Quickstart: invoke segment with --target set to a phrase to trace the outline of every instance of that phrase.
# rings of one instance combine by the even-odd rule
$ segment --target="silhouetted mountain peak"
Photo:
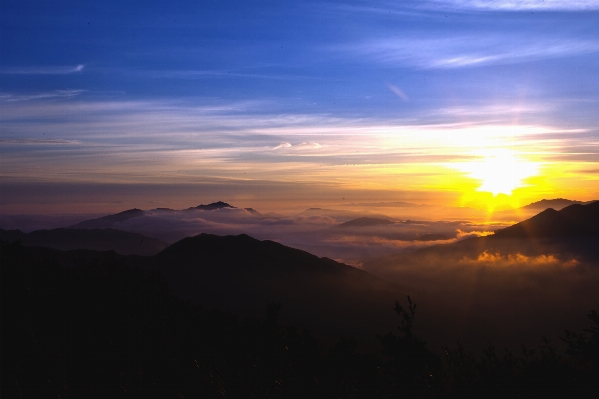
[[[209,210],[215,210],[225,208],[235,208],[235,207],[229,204],[222,201],[218,201],[218,202],[211,203],[206,205],[202,204],[195,207],[192,207],[188,209]]]
[[[351,283],[356,289],[356,285],[365,284],[372,286],[385,286],[382,281],[361,270],[327,258],[321,258],[305,251],[289,247],[270,240],[259,240],[245,234],[224,236],[203,233],[192,237],[188,237],[181,240],[165,249],[155,257],[159,263],[168,264],[169,271],[174,271],[181,265],[188,265],[192,264],[202,269],[211,269],[217,274],[243,273],[248,279],[256,279],[264,283],[273,276],[282,274],[297,279],[307,283],[317,275],[331,277],[356,279]],[[190,266],[180,266],[186,269]]]
[[[359,325],[367,319],[369,325],[384,324],[388,318],[382,313],[375,315],[377,304],[393,301],[397,294],[396,287],[366,272],[326,258],[322,258],[301,250],[288,247],[273,241],[255,239],[245,234],[224,236],[201,234],[192,237],[184,238],[151,258],[151,266],[161,271],[172,290],[182,298],[204,306],[235,310],[247,315],[262,314],[265,302],[281,302],[292,319],[312,329],[338,328],[348,334],[355,334]]]
[[[494,233],[496,237],[561,237],[584,236],[592,236],[599,235],[599,202],[594,202],[587,205],[575,204],[566,207],[559,211],[549,208],[529,219],[504,229],[498,230]]]
[[[303,251],[287,247],[281,244],[269,240],[261,241],[253,238],[245,234],[222,236],[203,233],[192,237],[187,237],[170,246],[160,253],[158,256],[162,258],[169,257],[193,259],[206,259],[212,257],[218,258],[223,262],[233,259],[239,260],[244,264],[255,264],[260,259],[270,258],[273,259],[281,257],[283,251],[285,257],[288,261],[289,254],[294,253],[309,257],[313,260],[318,260],[316,256]]]
[[[561,210],[561,209],[574,204],[584,204],[582,201],[570,200],[562,198],[555,199],[544,199],[530,204],[521,208],[523,209],[532,210],[536,210],[552,208],[556,210]]]
[[[144,211],[138,208],[133,208],[116,214],[117,215],[129,215],[143,213]]]
[[[253,215],[258,216],[262,215],[261,213],[257,211],[252,208],[244,208],[246,211]]]
[[[105,228],[112,227],[112,224],[115,223],[122,222],[129,219],[142,216],[145,214],[145,211],[137,208],[133,208],[116,214],[88,220],[78,223],[69,227],[69,228],[84,229]]]

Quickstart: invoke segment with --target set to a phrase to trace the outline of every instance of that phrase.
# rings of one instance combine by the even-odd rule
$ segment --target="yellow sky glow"
[[[524,159],[515,152],[507,149],[487,149],[480,152],[480,159],[470,162],[462,163],[457,167],[461,170],[468,173],[470,177],[480,182],[480,186],[476,190],[482,192],[489,192],[496,196],[499,194],[511,195],[515,189],[525,186],[524,180],[538,174],[539,168],[538,164]]]

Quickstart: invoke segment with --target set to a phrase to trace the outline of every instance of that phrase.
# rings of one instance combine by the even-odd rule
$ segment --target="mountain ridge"
[[[72,229],[58,228],[47,230],[38,230],[28,233],[24,233],[19,230],[6,230],[0,229],[0,239],[11,242],[20,240],[24,246],[33,247],[31,246],[52,248],[66,251],[80,249],[103,251],[113,250],[122,255],[143,255],[147,256],[156,254],[168,246],[166,242],[137,233],[133,233],[109,228],[103,229]]]
[[[225,236],[200,234],[193,237],[184,238],[152,256],[121,255],[112,251],[103,251],[80,249],[67,251],[45,247],[26,247],[38,259],[55,258],[68,267],[79,267],[83,263],[92,265],[100,259],[111,258],[116,262],[136,267],[147,272],[154,271],[160,272],[173,293],[184,300],[208,309],[218,309],[232,312],[242,317],[262,317],[268,303],[282,303],[282,322],[301,326],[324,338],[336,339],[339,335],[352,336],[369,345],[377,345],[374,333],[384,333],[393,328],[396,322],[393,312],[389,311],[395,301],[405,296],[398,284],[388,282],[360,269],[268,240],[258,240],[244,234]]]
[[[172,290],[186,300],[205,306],[231,310],[246,316],[262,315],[266,302],[281,302],[293,322],[322,333],[361,335],[367,332],[363,329],[365,321],[379,332],[392,327],[393,318],[386,309],[399,298],[403,297],[397,284],[390,283],[362,270],[268,240],[258,240],[244,234],[225,236],[201,234],[192,237],[184,238],[153,257],[145,267],[158,270],[164,275]],[[372,341],[372,336],[363,335],[365,339]]]
[[[585,236],[592,236],[599,235],[599,202],[593,202],[587,205],[573,204],[568,206],[558,211],[550,207],[533,217],[509,227],[495,231],[495,237],[562,237]]]

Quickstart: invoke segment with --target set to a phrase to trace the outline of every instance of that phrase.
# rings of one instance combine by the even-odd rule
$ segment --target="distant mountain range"
[[[216,202],[205,205],[202,204],[198,206],[189,208],[188,209],[206,210],[208,211],[220,209],[225,208],[236,208],[224,202],[220,201]]]
[[[110,215],[94,219],[86,220],[68,227],[68,228],[81,229],[113,228],[115,223],[120,223],[130,219],[143,216],[150,212],[135,208],[112,215]],[[185,211],[193,210],[210,211],[226,208],[236,208],[222,201],[217,202],[205,205],[201,204],[196,207],[187,208]],[[168,208],[157,208],[152,211],[165,212],[176,212],[178,211]],[[247,211],[251,213],[255,210]]]
[[[222,200],[214,203],[192,207],[179,211],[168,208],[158,208],[148,211],[135,208],[115,214],[88,220],[69,226],[68,228],[84,229],[105,228],[118,228],[118,224],[130,219],[143,216],[149,212],[181,212],[197,210],[204,211],[212,211],[222,209],[238,209]],[[344,222],[339,227],[356,227],[373,226],[397,223],[387,216],[382,214],[366,212],[367,216],[362,216],[364,212],[318,208],[310,208],[298,214],[304,216],[328,216]],[[550,200],[544,199],[516,209],[496,212],[495,215],[503,218],[510,217],[522,220],[522,211],[526,214],[535,213],[551,208],[558,210],[573,204],[589,204],[595,201],[583,202],[559,198]],[[265,218],[280,218],[284,216],[272,212],[261,213],[252,208],[242,208],[253,216]],[[410,203],[389,203],[392,204],[401,204],[401,206],[411,205]],[[426,205],[421,205],[411,204],[416,207],[426,207]],[[382,204],[378,203],[370,205],[379,206]]]
[[[79,229],[95,229],[110,228],[115,223],[123,222],[126,220],[142,216],[145,214],[145,211],[136,208],[128,210],[112,215],[110,215],[94,219],[87,220],[68,227],[68,228]]]

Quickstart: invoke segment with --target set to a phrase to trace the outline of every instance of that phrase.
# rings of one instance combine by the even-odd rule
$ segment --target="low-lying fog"
[[[442,242],[449,243],[473,236],[490,234],[491,230],[505,226],[479,224],[462,221],[429,221],[393,220],[383,215],[321,209],[311,209],[292,216],[270,215],[257,215],[240,208],[224,208],[210,211],[194,210],[175,211],[169,210],[151,210],[140,216],[111,224],[112,228],[139,233],[171,243],[186,237],[204,233],[227,235],[247,234],[261,240],[271,240],[321,256],[326,257],[357,266],[366,258],[415,250]],[[360,219],[346,225],[344,223],[368,215],[368,218]]]
[[[427,221],[392,219],[379,214],[313,209],[291,216],[256,214],[240,208],[225,208],[211,211],[193,210],[178,211],[166,210],[151,210],[140,216],[111,224],[112,228],[139,233],[172,243],[185,237],[205,233],[224,235],[247,234],[262,241],[267,239],[356,266],[397,284],[418,303],[416,330],[435,347],[446,345],[454,346],[458,340],[478,351],[490,341],[517,351],[521,342],[533,347],[539,344],[542,336],[546,335],[558,345],[565,329],[581,330],[586,327],[586,314],[592,309],[599,309],[599,266],[596,240],[575,248],[548,242],[531,242],[520,240],[507,240],[498,245],[498,237],[468,238],[489,235],[494,230],[507,225],[476,223],[465,221]],[[74,223],[72,218],[64,221],[63,227]]]
[[[456,245],[435,247],[409,254],[388,255],[363,261],[363,269],[388,280],[400,283],[418,304],[417,329],[434,344],[454,345],[459,340],[471,348],[479,349],[492,341],[499,349],[505,346],[518,352],[521,343],[536,348],[544,334],[559,347],[565,329],[580,331],[588,326],[586,315],[592,309],[599,310],[599,252],[588,251],[588,245],[597,248],[598,239],[591,239],[584,243],[559,243],[554,240],[530,240],[514,239],[497,241],[490,237],[476,239]]]

